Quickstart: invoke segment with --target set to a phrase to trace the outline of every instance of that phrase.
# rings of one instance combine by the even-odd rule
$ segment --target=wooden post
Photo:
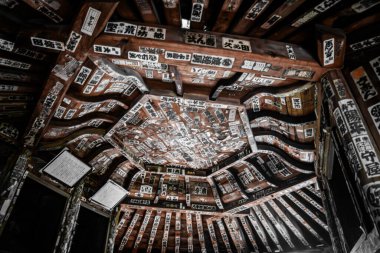
[[[16,162],[5,189],[1,191],[1,196],[6,196],[4,200],[1,201],[0,222],[0,235],[4,228],[16,201],[20,190],[23,184],[28,173],[27,168],[28,162],[31,156],[31,152],[28,150],[24,150],[22,154],[18,158]]]
[[[105,253],[112,253],[114,252],[115,240],[117,233],[119,225],[117,222],[119,218],[119,216],[116,211],[114,211],[110,218],[108,232],[107,238],[106,245]]]
[[[73,190],[70,197],[67,202],[63,215],[63,218],[61,224],[61,228],[59,232],[54,251],[54,253],[66,253],[70,252],[71,245],[73,237],[75,233],[75,229],[80,209],[81,199],[84,187],[84,181],[82,180]]]

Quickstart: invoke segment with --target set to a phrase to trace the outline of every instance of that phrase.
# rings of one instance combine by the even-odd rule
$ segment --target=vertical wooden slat
[[[175,229],[175,253],[179,253],[180,252],[181,230],[181,214],[180,212],[176,212]]]
[[[232,251],[230,243],[228,239],[228,236],[225,228],[223,224],[223,221],[221,219],[217,219],[219,220],[216,220],[216,222],[219,228],[222,238],[222,239],[224,243],[228,253],[232,253]]]
[[[203,230],[202,217],[199,213],[196,213],[196,219],[198,235],[199,242],[201,247],[201,251],[202,253],[206,253],[207,252],[206,250],[204,234]]]
[[[249,226],[247,222],[247,221],[246,217],[241,217],[239,218],[247,235],[249,240],[255,251],[256,252],[258,252],[259,249],[258,248],[257,243],[254,237],[252,230]]]
[[[154,219],[152,228],[149,239],[148,243],[147,252],[150,253],[152,250],[153,245],[157,232],[158,227],[161,219],[161,211],[159,210],[156,215]]]
[[[278,249],[278,250],[283,251],[282,247],[280,243],[276,233],[273,227],[267,220],[264,216],[259,206],[253,206],[252,208],[256,214],[256,215],[259,219],[261,223],[264,227],[266,231],[269,235],[272,240],[276,245]]]
[[[255,230],[265,247],[268,252],[272,252],[272,249],[271,249],[267,238],[263,228],[258,219],[255,213],[254,213],[251,208],[250,215],[249,213],[248,218]]]
[[[119,252],[122,252],[124,249],[125,245],[126,245],[133,230],[140,216],[140,214],[136,213],[135,214],[126,232],[123,237],[121,242],[119,246]]]
[[[192,214],[190,213],[186,213],[186,222],[188,238],[187,237],[188,245],[188,252],[191,253],[193,252],[194,245],[193,244],[193,236],[192,219]]]
[[[219,253],[218,245],[216,236],[215,231],[212,220],[210,219],[208,219],[206,220],[208,231],[209,232],[212,243],[213,249],[215,253]]]
[[[146,228],[150,219],[151,213],[152,215],[152,210],[147,210],[144,217],[143,221],[138,232],[136,240],[135,239],[134,249],[136,249],[138,248],[144,234]]]
[[[172,214],[171,212],[167,212],[165,216],[165,222],[163,236],[162,243],[161,252],[165,253],[167,248],[169,234],[171,218]]]

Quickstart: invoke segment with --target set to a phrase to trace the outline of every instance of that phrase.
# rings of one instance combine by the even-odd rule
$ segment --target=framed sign
[[[115,207],[127,194],[127,190],[122,187],[114,182],[110,180],[103,186],[89,199],[93,202],[101,205],[109,210]]]
[[[88,173],[91,171],[91,167],[84,163],[73,155],[66,149],[64,149],[42,169],[42,172],[48,175],[66,185],[72,187],[79,181]]]

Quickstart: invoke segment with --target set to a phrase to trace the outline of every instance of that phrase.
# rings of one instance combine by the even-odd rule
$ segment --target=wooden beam
[[[126,209],[124,213],[117,226],[117,231],[120,231],[129,220],[131,218],[131,214],[133,213],[132,209]]]
[[[140,214],[136,212],[127,230],[122,239],[121,243],[120,243],[118,251],[121,252],[124,250],[125,246],[126,245],[133,230],[140,216]]]
[[[192,219],[192,214],[190,213],[186,213],[186,224],[188,239],[187,237],[188,245],[188,252],[191,253],[192,253],[194,249],[193,240],[193,236]]]
[[[202,33],[188,30],[184,31],[179,31],[169,27],[158,26],[150,27],[136,23],[114,22],[108,22],[105,33],[96,39],[95,44],[117,49],[118,55],[106,55],[112,62],[123,64],[138,61],[141,68],[149,68],[163,64],[167,64],[177,66],[206,66],[232,72],[237,72],[254,73],[258,75],[264,74],[268,76],[283,78],[307,80],[317,80],[326,70],[317,63],[310,54],[301,47],[293,45],[294,53],[297,57],[296,61],[289,58],[286,47],[286,43],[264,40],[232,35],[225,37],[217,33]],[[140,47],[147,47],[165,49],[166,52],[174,52],[178,54],[178,57],[165,53],[164,57],[157,54],[147,54],[138,52]],[[230,49],[239,40],[246,45],[241,49]],[[127,32],[117,30],[121,23],[125,26],[131,27],[132,30]],[[98,50],[92,50],[91,55],[103,54]],[[235,57],[230,57],[232,51]],[[165,40],[165,44],[161,43]],[[149,64],[146,60],[150,60]]]
[[[264,164],[262,164],[262,165],[258,163],[258,157],[255,157],[243,162],[253,173],[257,179],[257,180],[262,181],[264,181],[265,180],[268,185],[272,187],[277,187],[279,186],[281,182],[275,178],[269,176],[269,173],[267,173],[267,169],[264,169]]]
[[[327,224],[318,217],[308,208],[297,199],[290,193],[289,193],[285,195],[287,197],[295,204],[301,209],[311,218],[319,225],[327,231],[328,231],[328,227]]]
[[[217,165],[211,168],[211,172],[208,176],[208,177],[212,177],[218,174],[223,171],[227,170],[228,168],[232,167],[242,161],[243,161],[252,156],[255,155],[255,154],[249,146],[242,151],[224,160]]]
[[[191,22],[190,25],[191,28],[197,30],[204,30],[205,25],[207,21],[207,17],[209,5],[209,0],[192,0],[192,7],[190,19]]]
[[[70,5],[68,2],[60,0],[50,1],[39,1],[27,0],[23,0],[24,4],[25,3],[51,20],[56,23],[61,23],[67,19],[69,15],[71,10]]]
[[[207,177],[207,181],[210,185],[215,201],[215,202],[219,209],[224,209],[221,199],[219,195],[218,190],[215,184],[214,179],[213,177]]]
[[[151,210],[147,210],[145,214],[144,218],[137,235],[134,246],[134,251],[138,248],[143,236],[146,228],[149,222],[152,212]]]
[[[247,235],[249,240],[255,251],[255,252],[259,252],[259,247],[258,249],[257,243],[254,237],[253,231],[252,230],[249,226],[246,217],[241,217],[239,218],[243,226],[243,228]]]
[[[313,176],[311,177],[305,177],[307,178],[302,177],[297,180],[290,180],[291,184],[281,186],[276,188],[271,187],[266,189],[264,189],[249,196],[249,200],[238,206],[225,207],[227,209],[226,213],[237,213],[254,206],[279,197],[287,193],[295,191],[304,187],[311,184],[315,183],[317,177]]]
[[[232,183],[234,187],[241,195],[243,199],[247,199],[249,198],[245,193],[244,188],[240,188],[244,186],[243,185],[238,183],[238,182],[234,175],[236,175],[237,174],[228,170],[225,171],[226,175],[226,178]]]
[[[295,246],[291,239],[291,238],[287,230],[283,224],[278,222],[277,220],[266,205],[266,203],[262,203],[264,204],[259,205],[271,222],[277,230],[285,240],[286,242],[292,249],[296,247]]]
[[[241,74],[243,73],[240,72],[236,73],[231,77],[227,79],[220,79],[215,86],[210,94],[210,95],[209,99],[215,101],[220,95],[224,89],[231,86],[235,84],[235,82],[243,75]]]
[[[148,0],[133,0],[139,11],[142,18],[144,22],[154,24],[160,23],[159,19],[157,15],[156,8],[154,4],[154,1]]]
[[[228,215],[243,216],[246,214],[242,214],[232,213],[228,213],[220,211],[210,211],[198,209],[185,209],[181,208],[178,204],[174,203],[167,207],[163,205],[154,205],[151,200],[141,199],[126,197],[126,202],[128,203],[123,203],[121,204],[121,208],[130,208],[140,210],[149,210],[147,209],[154,210],[168,211],[175,212],[190,213],[192,214],[199,213],[203,215],[220,217],[221,216]],[[202,206],[201,204],[198,205]]]
[[[255,0],[252,4],[250,8],[245,12],[243,16],[235,26],[233,27],[232,32],[234,34],[246,34],[248,30],[252,27],[256,20],[265,10],[271,3],[274,0]]]
[[[201,214],[197,213],[196,214],[196,220],[198,236],[199,242],[201,247],[201,251],[202,253],[206,253],[207,252],[205,243],[205,239],[203,229],[202,218]]]
[[[253,29],[249,32],[249,35],[257,37],[262,37],[276,25],[283,20],[293,13],[297,8],[305,2],[305,0],[296,0],[294,1],[286,1],[273,12],[272,12],[264,22],[260,26]]]
[[[167,212],[165,216],[165,222],[163,236],[162,243],[161,252],[165,253],[167,249],[168,241],[170,226],[171,218],[172,214],[171,212]]]
[[[317,191],[313,185],[310,185],[305,188],[307,189],[311,192],[316,196],[319,198],[322,198],[321,193],[318,189]]]
[[[248,215],[248,218],[252,225],[258,235],[264,246],[268,252],[272,252],[272,249],[271,249],[267,239],[266,235],[262,226],[259,222],[257,217],[255,213],[251,210],[250,213],[250,215]]]
[[[308,23],[312,20],[328,11],[341,1],[339,0],[332,1],[328,0],[323,0],[322,2],[318,2],[315,6],[307,10],[306,12],[302,13],[295,18],[292,18],[292,21],[288,22],[289,25],[284,25],[269,36],[269,39],[278,40],[282,40],[292,33],[296,31],[300,27]]]
[[[107,59],[102,58],[97,55],[96,55],[88,57],[94,62],[94,63],[97,67],[105,73],[114,78],[122,78],[120,79],[124,81],[123,82],[132,84],[138,87],[139,90],[143,93],[148,93],[149,91],[148,87],[145,84],[142,78],[139,73],[132,69],[119,67]],[[96,45],[94,45],[95,51],[96,49]],[[103,46],[98,45],[101,47]]]
[[[176,212],[175,229],[175,253],[179,253],[180,251],[181,232],[181,214],[180,212]]]
[[[279,241],[276,233],[272,225],[263,214],[260,207],[258,206],[253,206],[252,208],[263,226],[264,226],[265,230],[269,235],[272,240],[276,245],[277,249],[281,252],[282,251],[284,251]]]
[[[321,65],[327,67],[332,68],[336,68],[338,69],[343,67],[345,54],[346,50],[346,36],[343,30],[338,29],[334,29],[327,27],[321,26],[317,26],[317,38],[318,58]]]
[[[230,217],[226,217],[223,219],[226,225],[233,243],[235,247],[238,252],[244,252],[246,249],[247,251],[247,246],[244,240],[243,239],[240,229],[237,224],[235,218]]]
[[[224,0],[223,6],[220,10],[214,26],[213,25],[212,31],[216,32],[225,33],[231,24],[231,23],[237,12],[240,6],[243,1],[241,0],[234,1],[230,0]]]
[[[160,178],[157,191],[157,194],[154,200],[154,203],[157,204],[159,200],[159,196],[161,195],[162,190],[162,186],[164,182],[165,176],[166,175],[161,175]]]
[[[131,20],[138,21],[139,19],[139,14],[136,6],[133,6],[135,1],[121,1],[119,4],[117,9],[116,10],[117,12],[123,19],[127,20]]]
[[[324,214],[325,214],[325,210],[319,203],[315,201],[301,189],[295,192],[295,193],[300,196],[304,199],[305,199],[305,201],[309,203],[313,206],[319,211]]]
[[[206,220],[208,231],[209,232],[212,243],[213,249],[215,253],[217,253],[219,252],[217,240],[215,230],[213,225],[213,221],[210,219],[206,219]]]
[[[167,24],[171,26],[180,27],[181,27],[181,7],[180,9],[181,1],[179,0],[162,0],[163,10],[166,21]]]
[[[228,253],[232,253],[231,245],[230,244],[226,230],[223,224],[223,223],[222,219],[218,219],[217,221],[216,219],[216,222],[219,228],[220,234],[221,232],[222,239],[225,245],[226,249]]]

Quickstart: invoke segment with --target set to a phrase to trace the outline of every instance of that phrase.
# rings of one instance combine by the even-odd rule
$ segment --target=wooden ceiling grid
[[[87,178],[83,199],[89,199],[109,178],[129,191],[119,209],[121,216],[117,230],[114,252],[147,251],[188,252],[228,252],[305,249],[329,244],[325,215],[320,196],[315,189],[314,163],[316,159],[315,144],[318,115],[317,101],[320,77],[330,69],[343,67],[347,32],[348,53],[362,42],[352,40],[350,34],[365,26],[379,22],[375,15],[380,9],[375,0],[367,5],[360,1],[318,0],[313,1],[289,0],[281,2],[268,0],[198,0],[78,1],[20,1],[0,1],[0,13],[5,20],[0,29],[0,135],[5,142],[21,144],[46,162],[64,146],[95,169]],[[188,163],[161,163],[151,157],[168,157],[169,142],[181,137],[191,139],[202,134],[206,136],[190,146],[205,157],[220,156],[219,160],[210,159],[207,166],[189,166],[190,157],[182,151],[182,159]],[[221,155],[203,142],[221,143],[213,135],[242,142],[233,152]],[[160,99],[170,98],[174,101],[191,101],[167,110],[163,109]],[[244,108],[239,120],[230,120],[232,108]],[[309,36],[317,22],[328,27],[317,27],[317,36]],[[136,137],[145,133],[144,149]],[[129,125],[136,130],[133,134],[123,134]],[[48,183],[59,186],[49,178],[36,174]],[[145,125],[154,125],[151,133],[143,131]],[[144,157],[144,162],[136,162],[133,156]],[[194,131],[196,118],[200,127]]]

